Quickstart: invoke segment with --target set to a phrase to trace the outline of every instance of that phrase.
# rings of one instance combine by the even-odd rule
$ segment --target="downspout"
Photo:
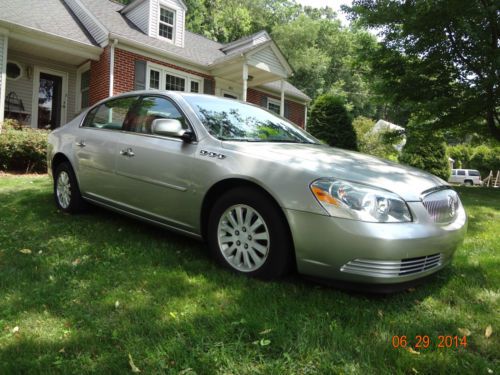
[[[110,52],[110,56],[109,77],[109,96],[113,96],[114,94],[114,69],[115,51],[115,47],[118,43],[118,39],[114,39],[112,45],[111,43]]]
[[[305,107],[304,118],[304,130],[308,131],[307,130],[308,111],[308,104],[309,103],[305,102],[304,107]]]

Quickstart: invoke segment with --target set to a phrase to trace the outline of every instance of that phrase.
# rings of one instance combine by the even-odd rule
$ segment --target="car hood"
[[[370,185],[394,192],[407,201],[420,201],[422,192],[440,186],[449,186],[445,181],[433,175],[418,169],[402,165],[386,160],[356,152],[344,150],[323,145],[306,144],[231,142],[223,142],[223,147],[274,163],[282,164],[285,168],[301,169],[313,178],[332,177]]]

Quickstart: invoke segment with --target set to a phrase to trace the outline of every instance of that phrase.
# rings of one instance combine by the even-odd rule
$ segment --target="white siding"
[[[67,113],[66,117],[67,121],[71,120],[75,115],[76,99],[76,75],[77,67],[60,63],[43,58],[43,59],[34,57],[18,52],[10,51],[9,56],[9,60],[15,61],[21,65],[23,70],[23,76],[16,80],[7,80],[6,95],[11,92],[15,92],[22,101],[26,111],[32,113],[33,85],[33,77],[29,78],[27,76],[27,67],[31,67],[32,72],[35,65],[43,68],[47,68],[68,73],[68,95],[66,107]]]
[[[4,78],[6,75],[6,70],[5,61],[7,53],[7,36],[0,34],[0,123],[3,122],[4,111],[5,91],[5,85]]]
[[[185,10],[181,2],[176,0],[150,0],[150,23],[149,36],[153,37],[158,38],[158,31],[159,9],[160,5],[171,9],[175,11],[176,15],[175,22],[176,22],[175,29],[175,33],[174,44],[180,47],[184,47],[185,16]]]
[[[267,47],[251,55],[248,60],[248,63],[260,69],[279,75],[287,77],[287,71],[282,65],[278,58],[273,51],[271,47]]]
[[[98,43],[101,44],[105,43],[107,41],[108,33],[105,28],[101,25],[93,15],[89,12],[86,9],[79,0],[64,0],[67,6],[72,10],[75,15],[84,26],[87,30]]]
[[[146,34],[149,34],[149,30],[150,20],[149,16],[150,14],[150,1],[144,1],[126,14],[126,17],[131,21],[142,31]]]

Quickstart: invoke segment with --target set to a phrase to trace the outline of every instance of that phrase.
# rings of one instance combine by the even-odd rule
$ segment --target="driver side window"
[[[152,134],[152,125],[154,120],[159,119],[176,119],[180,121],[184,129],[188,129],[187,123],[184,117],[172,102],[168,98],[152,96],[154,97],[143,97],[139,104],[134,111],[128,124],[127,129],[123,130],[145,134]]]

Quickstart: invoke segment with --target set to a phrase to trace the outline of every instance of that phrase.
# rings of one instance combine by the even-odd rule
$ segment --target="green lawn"
[[[388,373],[415,374],[438,373],[498,373],[500,348],[499,331],[500,262],[500,191],[477,188],[459,189],[470,218],[469,233],[452,264],[429,283],[408,291],[388,296],[359,295],[309,283],[296,276],[284,281],[267,283],[233,275],[221,269],[208,259],[203,244],[97,208],[86,214],[71,217],[57,211],[52,199],[50,182],[46,176],[2,176],[0,180],[0,374],[39,373],[130,373],[129,353],[142,373],[203,374],[245,374]],[[393,335],[406,335],[413,345],[416,335],[428,335],[431,340],[430,348],[417,350],[393,349],[391,342]],[[467,348],[437,348],[439,335],[463,335],[468,329]],[[485,338],[485,330],[491,324],[493,334]]]

